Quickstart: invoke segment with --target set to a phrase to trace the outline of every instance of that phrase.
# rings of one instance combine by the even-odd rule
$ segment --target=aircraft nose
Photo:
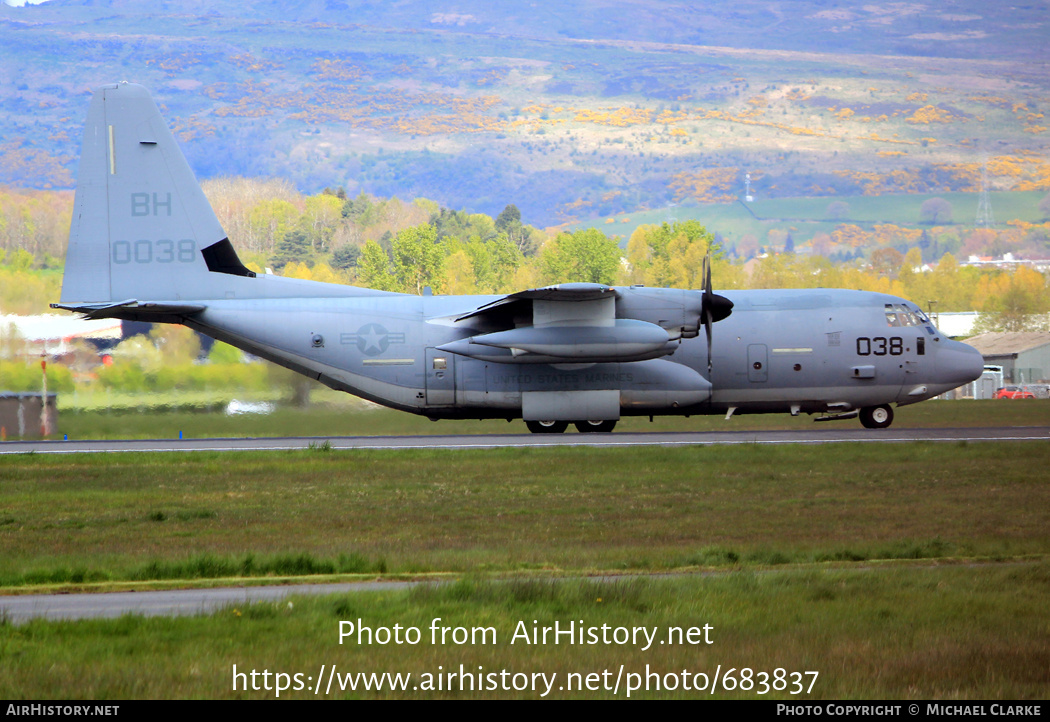
[[[944,340],[937,358],[937,370],[938,380],[944,383],[954,383],[960,385],[976,380],[984,373],[984,360],[979,351],[970,345],[956,341]]]

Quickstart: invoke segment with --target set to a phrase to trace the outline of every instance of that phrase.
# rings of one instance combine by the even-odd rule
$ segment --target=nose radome
[[[984,358],[978,350],[967,344],[954,341],[946,340],[940,350],[937,361],[937,370],[938,380],[944,383],[964,384],[976,380],[984,373]]]

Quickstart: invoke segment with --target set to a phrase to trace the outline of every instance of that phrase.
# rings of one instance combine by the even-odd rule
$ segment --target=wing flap
[[[619,298],[619,292],[603,284],[591,283],[568,283],[526,290],[514,293],[482,306],[471,312],[456,318],[457,322],[473,318],[491,316],[506,316],[511,310],[508,306],[525,304],[537,301],[575,303]]]

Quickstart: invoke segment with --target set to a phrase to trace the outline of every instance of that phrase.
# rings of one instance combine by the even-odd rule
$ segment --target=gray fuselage
[[[391,407],[436,418],[521,418],[524,393],[616,392],[620,415],[647,415],[764,412],[837,412],[890,403],[907,404],[930,398],[979,376],[984,362],[975,349],[947,338],[931,325],[889,325],[887,308],[919,309],[900,298],[869,292],[820,289],[723,292],[735,304],[731,315],[713,326],[711,385],[706,378],[707,342],[703,335],[674,342],[674,351],[666,357],[633,362],[532,364],[485,361],[442,351],[438,347],[476,334],[477,327],[458,318],[501,297],[370,295],[341,298],[201,299],[207,309],[185,321],[194,329],[296,370],[335,388]],[[634,293],[661,294],[664,289],[616,288],[625,307]],[[242,284],[278,279],[235,279]]]

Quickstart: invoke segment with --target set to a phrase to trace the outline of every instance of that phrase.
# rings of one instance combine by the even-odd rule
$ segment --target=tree
[[[336,249],[332,254],[331,264],[334,268],[346,271],[357,266],[362,250],[360,246],[352,244],[346,244]]]
[[[753,258],[759,251],[759,245],[758,238],[752,234],[748,233],[741,236],[736,246],[737,252],[740,257],[746,260]]]
[[[1040,202],[1038,206],[1040,211],[1043,215],[1043,219],[1050,218],[1050,194],[1047,194]]]
[[[16,248],[13,253],[7,254],[5,260],[8,267],[14,271],[19,272],[26,272],[30,270],[35,262],[35,258],[30,252],[23,248]]]
[[[872,252],[871,259],[872,269],[878,276],[893,278],[897,277],[905,258],[904,254],[893,248],[882,248]]]
[[[340,214],[345,218],[355,222],[361,222],[363,218],[371,209],[373,204],[367,195],[362,190],[357,197],[353,199],[344,199]]]
[[[937,302],[937,309],[941,311],[955,311],[974,310],[973,302],[974,290],[977,286],[980,271],[971,267],[960,267],[952,254],[946,253],[941,258],[933,272],[928,274],[921,274],[920,290],[925,291],[917,301],[933,300]]]
[[[485,242],[484,245],[490,259],[492,276],[491,292],[505,292],[522,289],[513,289],[513,279],[516,273],[526,262],[522,249],[505,234],[500,233],[493,240]],[[475,268],[477,274],[477,266]]]
[[[439,243],[434,225],[427,223],[400,231],[391,243],[393,270],[397,283],[404,292],[421,294],[426,286],[436,287],[441,285],[443,266],[445,258],[444,250]]]
[[[274,243],[281,235],[273,236],[271,225],[265,218],[269,201],[279,200],[288,203],[279,213],[287,212],[290,206],[293,211],[292,220],[297,216],[302,197],[289,181],[273,179],[266,180],[232,177],[221,177],[203,181],[202,187],[223,228],[237,248],[255,252],[272,252]],[[288,220],[279,218],[278,223],[284,222],[288,226]]]
[[[848,203],[840,200],[830,202],[826,209],[826,216],[831,219],[836,220],[842,220],[848,218],[850,213],[850,207]]]
[[[290,262],[304,263],[308,265],[313,262],[313,250],[305,232],[300,227],[287,231],[276,247],[274,254],[271,258],[271,264],[275,271],[280,271]]]
[[[252,237],[256,239],[257,245],[250,246],[254,250],[272,251],[289,230],[295,226],[299,217],[298,209],[290,202],[280,199],[269,199],[261,201],[254,205],[249,213],[249,221]]]
[[[358,273],[357,280],[359,284],[368,288],[391,291],[398,290],[392,272],[392,266],[390,258],[385,251],[377,242],[370,240],[363,247],[357,266]]]
[[[330,244],[333,235],[337,226],[341,220],[342,201],[334,195],[322,193],[314,196],[307,197],[305,201],[305,209],[300,221],[305,228],[314,251],[326,251]]]
[[[445,262],[445,286],[444,291],[449,294],[473,294],[478,290],[475,284],[475,270],[471,257],[466,250],[460,249],[449,255]]]
[[[628,260],[631,270],[631,281],[657,287],[701,288],[703,284],[702,271],[704,257],[709,253],[716,257],[721,255],[713,236],[701,223],[695,220],[688,220],[672,224],[664,223],[659,226],[640,226],[632,236],[628,244]]]
[[[933,225],[949,223],[952,221],[952,204],[941,198],[932,198],[923,202],[920,208],[920,218],[921,222]]]
[[[244,354],[240,349],[222,342],[216,341],[208,355],[209,362],[215,364],[230,364],[243,362]]]
[[[311,273],[311,279],[317,282],[346,284],[346,277],[337,273],[331,266],[324,262],[318,262],[310,269]]]
[[[309,406],[310,398],[310,392],[315,388],[321,388],[320,384],[313,379],[290,370],[273,363],[266,363],[268,384],[271,388],[284,387],[287,394],[285,401],[296,407],[304,408]]]
[[[914,299],[922,303],[926,299],[916,298],[915,293],[917,290],[915,286],[916,276],[922,276],[922,272],[921,268],[923,264],[921,250],[918,248],[911,248],[905,255],[896,276],[905,290],[904,297]]]
[[[515,205],[511,204],[506,206],[495,220],[495,228],[497,232],[505,233],[510,240],[523,252],[528,248],[529,233],[522,223],[520,210]]]
[[[148,335],[150,339],[163,356],[162,364],[190,363],[196,360],[200,355],[201,351],[200,337],[196,332],[183,326],[163,324],[155,324]]]
[[[1012,274],[1002,273],[995,277],[983,277],[979,283],[974,304],[979,306],[983,313],[977,331],[1038,331],[1047,330],[1047,313],[1050,309],[1050,295],[1047,290],[1046,279],[1037,271],[1020,266]]]
[[[563,233],[547,243],[540,251],[540,263],[543,280],[548,283],[577,282],[585,282],[611,284],[615,282],[621,266],[621,253],[617,242],[594,227],[575,231],[571,234]]]
[[[495,226],[497,230],[506,232],[511,224],[521,224],[521,214],[519,209],[513,204],[508,204],[497,217],[495,221]]]

